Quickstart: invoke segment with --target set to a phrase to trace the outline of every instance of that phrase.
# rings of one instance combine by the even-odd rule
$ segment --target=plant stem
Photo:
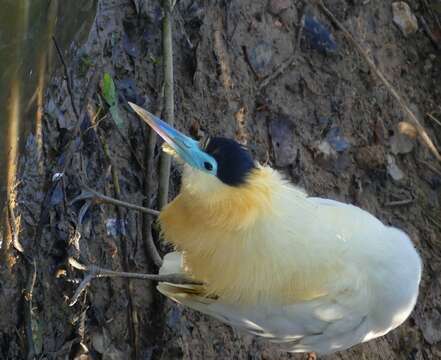
[[[163,65],[164,87],[164,112],[163,117],[172,127],[174,124],[174,86],[173,63],[172,29],[172,0],[163,0],[162,4],[164,15],[162,26]],[[168,200],[171,159],[169,155],[163,152],[161,154],[159,174],[159,209],[161,209],[167,204]]]

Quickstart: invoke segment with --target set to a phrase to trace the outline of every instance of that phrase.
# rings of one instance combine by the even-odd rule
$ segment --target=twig
[[[427,219],[435,226],[441,231],[441,223],[440,223],[431,216],[427,214],[426,215]]]
[[[79,262],[72,257],[68,260],[70,265],[76,269],[87,273],[86,277],[82,281],[72,297],[69,306],[73,306],[78,300],[82,292],[89,286],[91,281],[96,278],[111,277],[119,277],[136,279],[170,283],[175,284],[187,284],[202,285],[202,283],[188,278],[183,274],[178,273],[172,274],[163,274],[165,275],[157,274],[134,273],[128,272],[119,272],[102,268],[94,265],[87,266]]]
[[[76,290],[69,303],[69,306],[74,306],[83,292],[90,284],[91,280],[97,277],[91,274],[87,274],[87,276],[82,280],[80,284]]]
[[[406,205],[411,203],[415,200],[413,198],[409,198],[409,199],[398,200],[396,201],[392,201],[385,203],[385,206],[390,207]]]
[[[293,53],[289,59],[283,63],[272,73],[263,79],[258,86],[259,90],[263,89],[282,74],[288,69],[292,66],[296,64],[297,52],[300,46],[301,37],[303,32],[303,17],[299,27],[296,43],[294,48]]]
[[[80,119],[80,115],[76,107],[74,100],[72,86],[71,78],[69,74],[69,71],[60,48],[55,37],[56,36],[52,36],[52,39],[56,49],[58,56],[63,67],[66,79],[67,84],[67,88],[69,95],[72,107],[75,115],[78,120]]]
[[[258,81],[260,77],[259,75],[256,71],[252,65],[250,61],[250,59],[247,48],[244,44],[244,46],[242,46],[243,56],[244,54],[244,59],[254,76]]]
[[[112,204],[118,206],[120,206],[140,211],[153,216],[157,216],[161,213],[156,210],[144,207],[130,203],[114,198],[105,195],[92,189],[83,183],[82,186],[86,191],[81,193],[80,195],[71,200],[71,204],[77,201],[81,200],[94,199],[99,201],[99,202]]]
[[[153,179],[152,175],[154,170],[154,152],[156,144],[156,140],[157,136],[155,131],[149,127],[145,161],[146,173],[144,180],[144,192],[146,195],[147,206],[152,193],[153,183]],[[154,242],[152,234],[152,218],[149,216],[143,216],[143,233],[144,245],[147,257],[152,259],[152,260],[159,269],[162,265],[163,261]],[[158,105],[157,116],[161,113],[163,105],[163,93],[161,90],[158,100]]]
[[[163,0],[162,4],[164,15],[162,25],[163,76],[164,76],[164,118],[172,127],[174,124],[174,85],[173,62],[172,26],[172,20],[173,0]],[[162,209],[168,202],[170,172],[171,164],[171,156],[162,151],[160,160],[159,179],[159,208]]]
[[[384,84],[389,92],[397,101],[409,118],[409,119],[417,129],[421,142],[425,145],[436,158],[437,160],[441,161],[441,155],[432,141],[424,128],[419,121],[414,113],[410,109],[392,85],[369,57],[367,53],[344,26],[323,3],[321,0],[317,1],[319,7],[323,12],[344,34],[349,41],[359,52],[365,60],[371,69]]]
[[[419,163],[420,161],[420,163],[425,165],[426,166],[435,173],[440,176],[441,176],[441,170],[438,169],[429,163],[423,160],[418,160]]]
[[[437,125],[441,126],[441,124],[440,120],[439,120],[430,113],[427,113],[427,116],[433,120]]]
[[[271,82],[277,78],[289,68],[294,65],[296,64],[296,54],[293,54],[290,58],[283,63],[272,73],[263,79],[259,85],[259,90],[261,90],[268,86]]]
[[[8,207],[7,209],[9,214],[12,237],[12,243],[15,249],[21,253],[22,254],[24,254],[24,249],[21,243],[20,244],[19,236],[21,220],[20,216],[17,218],[15,215],[14,208],[14,204],[15,200],[14,199],[16,195],[10,193],[8,197]],[[16,191],[14,188],[14,192]]]

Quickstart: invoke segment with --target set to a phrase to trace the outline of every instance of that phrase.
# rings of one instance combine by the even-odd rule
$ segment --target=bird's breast
[[[195,201],[185,194],[181,194],[161,212],[160,219],[163,236],[166,240],[174,245],[176,249],[183,252],[185,271],[193,277],[206,283],[208,293],[220,296],[230,302],[263,302],[270,301],[282,303],[311,299],[323,295],[330,277],[335,275],[339,271],[340,261],[320,261],[320,254],[315,251],[320,247],[313,243],[309,248],[302,237],[304,229],[297,225],[302,219],[293,221],[291,216],[286,217],[285,208],[279,208],[279,204],[269,202],[263,209],[256,206],[256,198],[243,199],[239,202],[214,206],[206,206]]]

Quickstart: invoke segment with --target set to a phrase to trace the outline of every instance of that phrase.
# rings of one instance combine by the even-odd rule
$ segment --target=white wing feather
[[[218,299],[203,297],[203,288],[199,286],[162,283],[158,284],[158,290],[170,298],[191,308],[216,318],[230,325],[275,342],[281,343],[285,350],[295,352],[314,351],[320,353],[330,353],[350,347],[358,343],[383,335],[403,322],[410,313],[415,303],[421,270],[421,263],[407,235],[397,229],[384,226],[379,220],[357,207],[331,200],[318,198],[308,198],[304,200],[317,206],[317,215],[322,219],[327,218],[327,224],[335,224],[334,228],[326,228],[335,232],[333,236],[340,236],[340,228],[349,231],[346,235],[350,237],[366,234],[367,239],[379,237],[399,250],[387,263],[387,271],[379,268],[372,274],[368,274],[353,261],[347,261],[345,272],[337,279],[335,288],[331,288],[327,294],[313,300],[293,303],[288,305],[272,304],[243,305],[223,303]],[[181,257],[179,253],[166,254],[161,273],[181,272]],[[363,260],[365,249],[359,251],[359,259]],[[408,287],[401,285],[406,282],[410,283]],[[366,258],[372,258],[367,251]]]
[[[315,351],[321,353],[327,353],[339,350],[342,346],[349,347],[362,341],[368,327],[368,316],[365,304],[366,295],[354,289],[332,296],[325,296],[311,301],[301,302],[289,305],[246,305],[224,304],[215,299],[209,299],[197,294],[198,286],[162,283],[157,286],[161,293],[178,302],[193,309],[214,317],[225,323],[271,341],[281,343],[285,350],[295,352]],[[160,273],[168,273],[175,272],[181,261],[180,254],[175,252],[167,255]]]

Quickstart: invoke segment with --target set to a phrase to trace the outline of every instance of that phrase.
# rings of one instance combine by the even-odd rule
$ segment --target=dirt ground
[[[81,183],[114,197],[117,175],[122,199],[140,205],[156,207],[157,172],[146,173],[148,128],[125,105],[130,100],[156,113],[160,106],[162,70],[161,47],[161,13],[159,1],[99,0],[96,19],[86,43],[65,54],[72,82],[71,95],[61,70],[50,82],[46,94],[42,153],[38,153],[38,139],[30,135],[20,163],[15,214],[22,219],[18,239],[28,260],[14,248],[2,255],[9,261],[0,272],[0,359],[26,359],[30,335],[39,359],[306,359],[306,355],[293,355],[277,352],[277,348],[168,301],[156,293],[152,283],[136,280],[96,279],[72,307],[68,305],[84,274],[68,265],[68,257],[107,268],[137,272],[156,272],[146,254],[144,229],[148,219],[138,212],[85,200],[71,202],[81,191]],[[418,140],[410,140],[397,130],[398,122],[407,120],[398,104],[374,76],[358,53],[315,7],[304,7],[301,1],[244,0],[240,1],[200,1],[180,0],[174,12],[174,53],[176,128],[197,137],[210,134],[234,137],[247,144],[258,161],[269,162],[314,196],[328,197],[357,205],[409,233],[424,260],[424,272],[418,304],[409,321],[385,337],[337,354],[319,358],[328,360],[383,359],[441,359],[441,273],[440,165]],[[391,4],[387,1],[327,1],[327,6],[343,22],[417,114],[435,142],[441,145],[441,127],[425,114],[440,114],[440,59],[436,48],[422,28],[406,38],[393,22]],[[317,49],[306,34],[298,38],[302,14],[310,14],[332,31],[337,47],[336,52]],[[123,127],[117,129],[101,95],[100,84],[104,72],[110,73],[116,84]],[[436,9],[429,8],[426,1],[408,1],[416,16],[424,18],[435,36],[441,36]],[[295,63],[263,89],[260,82],[295,53]],[[171,199],[179,189],[179,167],[172,165]],[[154,180],[148,192],[144,187],[150,174]],[[32,263],[36,263],[35,283],[32,288]],[[158,145],[154,153],[155,170],[159,156]],[[170,250],[165,243],[160,245],[163,252]]]

